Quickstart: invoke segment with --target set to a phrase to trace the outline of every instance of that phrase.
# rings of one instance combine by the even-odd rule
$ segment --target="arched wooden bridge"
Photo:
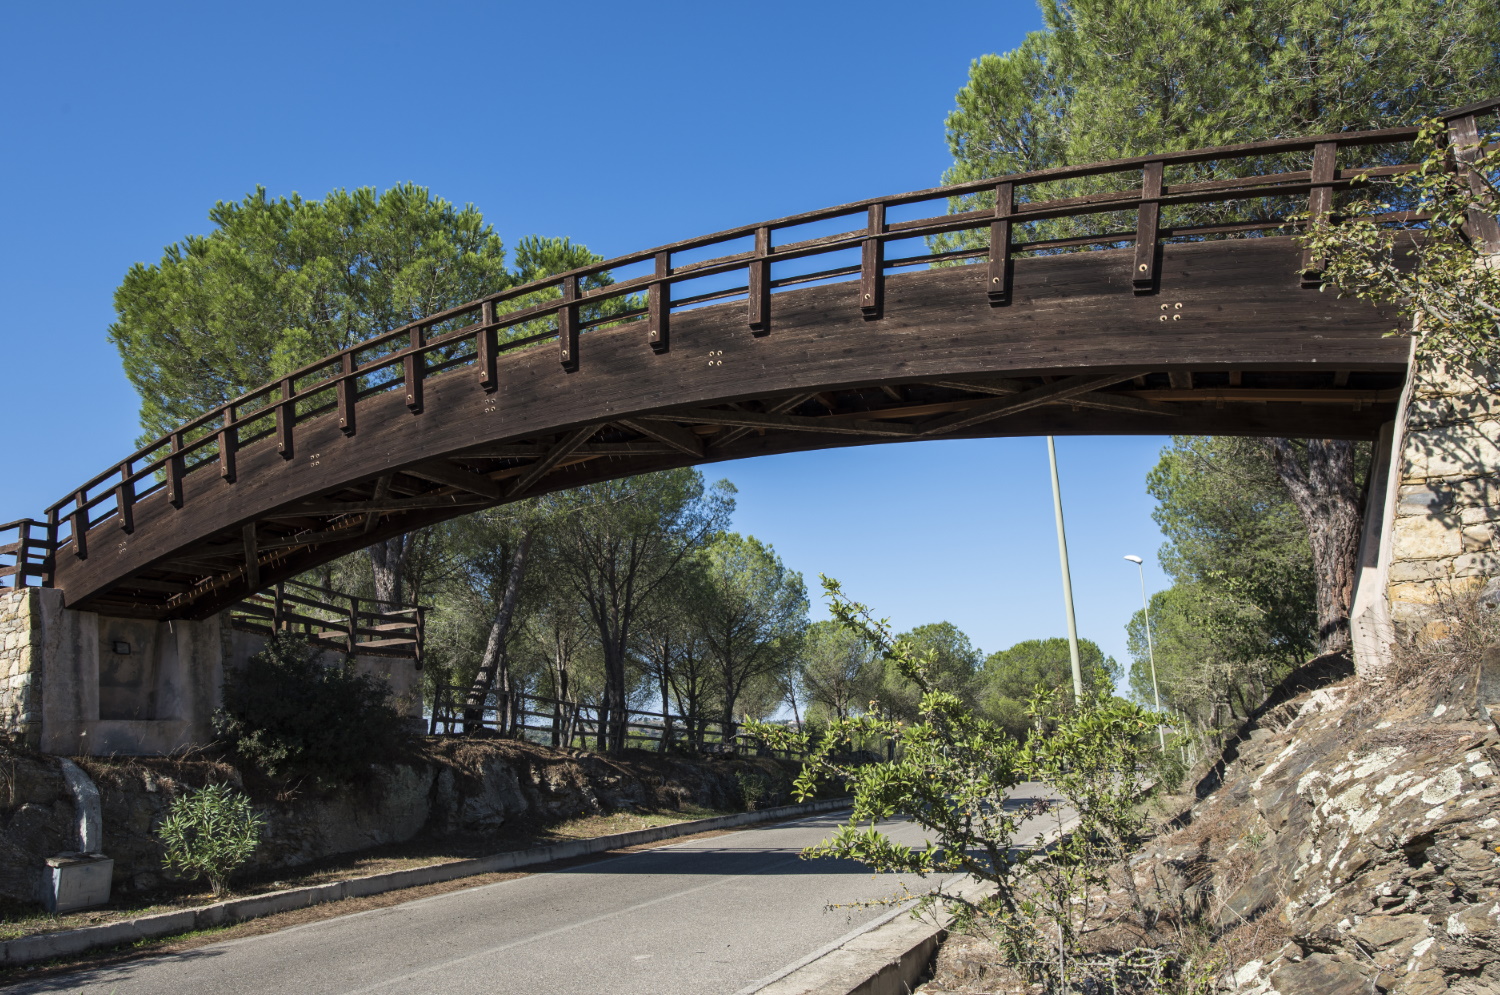
[[[484,507],[602,479],[748,456],[866,443],[1042,434],[1236,434],[1371,438],[1393,414],[1407,364],[1407,340],[1388,336],[1399,316],[1319,289],[1317,268],[1287,229],[1291,214],[1327,215],[1357,174],[1399,175],[1415,128],[1281,140],[1050,170],[848,204],[672,244],[492,295],[384,334],[245,395],[144,448],[74,490],[10,547],[21,563],[10,571],[62,589],[68,606],[128,617],[201,618],[269,584],[391,535]],[[1447,115],[1459,144],[1477,142],[1476,118],[1500,107],[1495,99]],[[934,257],[917,239],[967,231],[980,237]],[[1036,222],[1071,218],[1081,234],[1037,240]],[[949,198],[980,194],[984,207],[943,214]],[[1410,213],[1385,216],[1396,226],[1422,220]],[[608,269],[620,281],[600,287],[594,276]],[[1191,207],[1199,221],[1170,226]],[[1475,220],[1493,241],[1493,218]]]

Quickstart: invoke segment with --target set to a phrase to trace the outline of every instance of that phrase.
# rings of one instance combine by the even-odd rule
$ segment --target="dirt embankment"
[[[485,852],[485,841],[506,832],[619,810],[740,809],[787,803],[794,769],[770,758],[672,757],[637,750],[614,756],[493,739],[428,741],[408,764],[372,768],[364,782],[322,793],[276,786],[219,758],[76,758],[102,793],[103,851],[116,860],[114,890],[123,896],[156,891],[171,881],[161,868],[162,850],[154,835],[172,800],[186,790],[225,781],[248,792],[267,819],[262,844],[243,873],[251,875],[304,866],[336,856],[422,839],[459,840],[476,852]],[[0,899],[33,902],[42,865],[46,856],[77,848],[77,818],[57,758],[17,750],[0,743]]]
[[[1174,821],[1114,874],[1118,887],[1106,896],[1111,924],[1096,935],[1102,955],[1144,946],[1214,966],[1205,980],[1216,990],[1253,995],[1337,995],[1367,993],[1495,995],[1500,989],[1500,734],[1485,705],[1500,702],[1488,686],[1500,673],[1500,651],[1490,650],[1477,662],[1418,668],[1384,683],[1366,683],[1351,677],[1293,698],[1262,715],[1203,785],[1207,793]],[[1024,993],[1030,989],[997,963],[984,941],[961,937],[945,944],[926,992]],[[1129,873],[1138,898],[1122,886]]]

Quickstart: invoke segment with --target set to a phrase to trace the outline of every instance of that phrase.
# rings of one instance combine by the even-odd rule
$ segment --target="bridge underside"
[[[1016,259],[1010,304],[993,307],[985,294],[985,267],[956,266],[887,277],[880,317],[862,315],[859,282],[842,282],[775,293],[768,327],[751,331],[741,302],[672,313],[670,351],[649,347],[642,320],[584,334],[575,371],[561,369],[554,349],[541,345],[501,354],[496,389],[483,390],[472,366],[430,376],[417,412],[396,389],[360,399],[352,435],[331,414],[298,425],[294,450],[283,454],[271,439],[241,449],[233,481],[202,470],[186,475],[180,508],[158,491],[134,504],[132,522],[106,517],[90,527],[85,559],[68,543],[57,552],[55,579],[70,606],[118,616],[201,618],[264,586],[386,537],[482,508],[576,485],[673,467],[776,453],[885,442],[1035,435],[1223,434],[1371,439],[1394,414],[1408,359],[1396,314],[1299,285],[1300,248],[1288,238],[1262,238],[1165,245],[1155,293],[1133,292],[1130,249]]]

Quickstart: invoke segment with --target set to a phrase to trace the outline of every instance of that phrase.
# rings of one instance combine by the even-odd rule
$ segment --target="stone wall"
[[[1387,589],[1395,625],[1419,624],[1436,601],[1454,592],[1495,582],[1500,567],[1500,441],[1500,371],[1433,369],[1419,365],[1407,410],[1392,528],[1392,546]]]
[[[25,587],[19,590],[0,590],[0,729],[12,736],[23,745],[34,748],[41,742],[43,690],[37,665],[40,621],[36,607],[38,591]]]
[[[17,592],[0,589],[0,731],[28,747],[63,756],[160,755],[209,744],[213,740],[212,716],[218,707],[225,669],[236,667],[264,647],[265,637],[232,629],[223,614],[199,621],[119,619],[63,607],[61,590],[31,588]],[[384,678],[414,717],[421,718],[420,678],[411,659],[356,656],[355,670]],[[325,664],[341,664],[344,655],[331,651],[324,654]]]

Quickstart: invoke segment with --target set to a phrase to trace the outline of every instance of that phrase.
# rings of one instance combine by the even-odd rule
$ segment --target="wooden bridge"
[[[61,587],[68,606],[124,617],[199,618],[370,542],[475,510],[559,489],[655,470],[773,453],[882,442],[1045,434],[1223,434],[1373,438],[1394,413],[1409,353],[1396,313],[1320,291],[1319,268],[1294,238],[1294,215],[1328,216],[1358,177],[1410,173],[1415,127],[1271,141],[1048,170],[846,204],[662,246],[491,295],[372,338],[250,392],[155,441],[74,489],[38,522],[15,523],[0,540],[16,582]],[[1500,107],[1494,99],[1446,115],[1459,147],[1476,145],[1479,119]],[[1380,216],[1393,227],[1421,224],[1421,215],[1400,210]],[[923,240],[958,236],[955,246],[934,254]],[[1480,234],[1500,246],[1492,218],[1481,218]]]

